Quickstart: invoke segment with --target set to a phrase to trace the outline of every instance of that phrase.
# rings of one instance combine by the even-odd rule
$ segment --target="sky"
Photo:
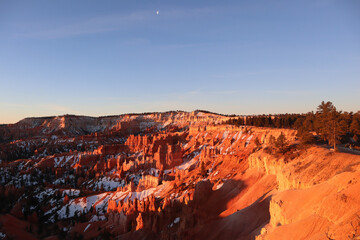
[[[192,111],[198,109],[227,114],[254,114],[297,113],[315,111],[322,100],[331,101],[340,111],[360,111],[360,1],[334,0],[269,1],[257,0],[216,1],[210,0],[137,1],[59,0],[0,0],[0,123],[14,123],[26,117],[49,116],[71,114],[95,116],[114,115],[125,113],[176,110]]]

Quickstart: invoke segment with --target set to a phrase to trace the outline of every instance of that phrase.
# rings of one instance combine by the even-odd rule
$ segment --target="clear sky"
[[[322,100],[332,101],[338,109],[349,111],[360,111],[360,1],[333,0],[266,1],[172,0],[156,1],[42,0],[0,0],[0,123],[13,123],[25,117],[70,114],[77,114],[95,116],[137,112],[202,109],[222,113],[246,114],[304,112],[315,110]]]

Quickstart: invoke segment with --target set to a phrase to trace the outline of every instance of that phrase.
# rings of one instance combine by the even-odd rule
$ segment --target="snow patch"
[[[110,198],[110,200],[115,200],[117,203],[122,200],[124,200],[125,203],[128,200],[134,201],[135,198],[139,200],[143,200],[153,194],[156,190],[156,188],[149,188],[151,189],[144,190],[140,192],[129,192],[131,191],[124,192],[120,191],[113,194]]]
[[[85,232],[91,225],[92,224],[88,224],[84,230],[83,232]]]
[[[102,186],[105,191],[109,191],[114,189],[118,187],[122,187],[125,186],[125,181],[123,180],[121,181],[117,178],[112,179],[109,177],[102,177],[104,178],[99,178],[94,184],[94,190],[97,189],[101,189]]]
[[[227,138],[227,137],[229,133],[229,131],[225,131],[223,134],[222,138],[224,139]]]
[[[184,163],[176,167],[176,169],[181,170],[185,170],[196,164],[197,164],[198,160],[194,158],[192,159],[191,160]]]
[[[103,215],[100,216],[94,215],[90,220],[89,222],[94,222],[106,220],[106,217]]]
[[[69,196],[77,196],[75,197],[79,196],[80,192],[80,190],[76,189],[65,189],[67,190],[63,190],[62,195],[63,198],[65,195],[65,194]]]
[[[253,135],[250,135],[247,139],[245,145],[245,147],[248,145],[253,137]]]
[[[88,197],[73,199],[66,205],[64,206],[59,210],[57,212],[59,219],[69,218],[74,217],[76,213],[77,214],[86,213],[90,211],[91,207],[95,208],[97,212],[102,213],[105,209],[107,206],[108,198],[111,196],[107,193],[103,193],[101,194],[95,195]],[[51,210],[46,213],[47,214],[52,212],[52,210]]]
[[[171,228],[172,227],[176,224],[180,222],[180,217],[178,217],[174,219],[173,223],[172,223],[169,225],[167,226]]]
[[[221,183],[216,186],[216,190],[220,189],[223,185],[225,183]]]

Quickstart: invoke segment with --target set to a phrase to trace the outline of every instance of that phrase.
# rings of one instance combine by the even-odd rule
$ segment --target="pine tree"
[[[360,114],[359,112],[355,114],[354,113],[353,117],[350,127],[350,132],[354,135],[360,135]]]
[[[278,150],[279,152],[284,153],[285,153],[288,146],[288,142],[285,135],[284,135],[282,131],[281,133],[278,138],[277,138],[275,142],[275,146]]]
[[[257,136],[254,141],[255,144],[257,148],[260,147],[261,144],[259,139]]]
[[[299,131],[298,129],[297,137],[299,137],[302,144],[310,144],[314,142],[315,140],[315,138],[313,134],[308,131],[304,129],[300,129]]]
[[[336,150],[336,145],[337,141],[341,138],[339,137],[346,132],[346,123],[345,121],[341,119],[341,112],[337,111],[335,106],[330,102],[326,102],[326,104],[323,100],[322,103],[318,106],[317,117],[317,129],[325,141],[326,139],[330,145],[331,143],[334,147],[334,150]]]
[[[336,109],[334,105],[329,101],[325,103],[323,100],[322,103],[318,106],[317,111],[316,124],[316,128],[318,132],[322,137],[324,141],[328,140],[330,144],[331,128],[328,124],[328,123],[330,119],[330,113],[336,111]]]
[[[276,140],[274,136],[272,135],[270,135],[269,139],[269,143],[270,145],[274,145]]]

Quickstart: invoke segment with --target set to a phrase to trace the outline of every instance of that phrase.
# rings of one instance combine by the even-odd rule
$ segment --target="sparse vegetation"
[[[283,154],[287,151],[288,146],[288,142],[285,135],[284,135],[282,131],[281,133],[278,137],[275,142],[275,147],[277,150],[279,152]]]
[[[333,146],[336,150],[336,145],[340,143],[349,143],[349,146],[360,146],[360,112],[355,113],[338,111],[331,101],[326,102],[324,100],[317,108],[317,112],[311,112],[304,114],[288,114],[266,115],[258,115],[233,118],[225,122],[227,124],[242,126],[251,126],[275,128],[285,128],[298,130],[297,136],[302,144],[322,143],[326,143]],[[319,139],[315,137],[319,135]]]
[[[261,145],[261,143],[258,137],[256,137],[254,141],[255,144],[258,149]]]
[[[316,129],[320,136],[329,143],[333,145],[336,151],[336,143],[341,139],[341,135],[344,135],[346,132],[346,124],[345,120],[341,118],[341,112],[337,111],[335,106],[330,102],[325,102],[323,101],[318,107],[317,115],[316,120]]]

